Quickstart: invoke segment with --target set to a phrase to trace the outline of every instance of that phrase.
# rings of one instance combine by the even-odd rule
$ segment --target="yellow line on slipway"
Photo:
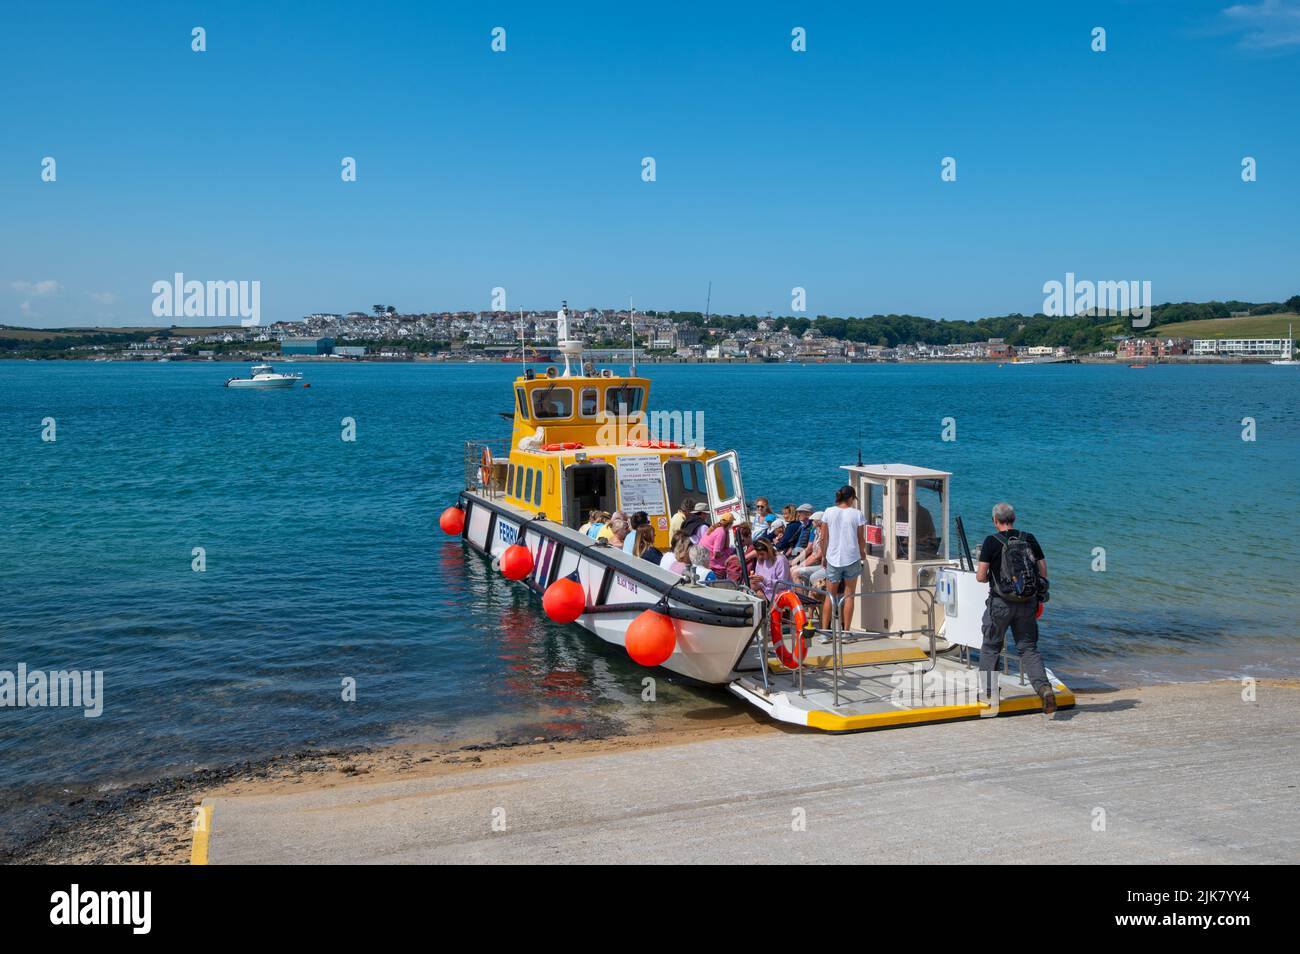
[[[208,865],[209,840],[213,813],[213,806],[201,805],[196,807],[195,820],[190,861],[191,865]]]

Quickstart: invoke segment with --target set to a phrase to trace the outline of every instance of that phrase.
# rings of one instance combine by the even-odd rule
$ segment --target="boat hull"
[[[476,551],[497,558],[507,547],[519,542],[533,552],[534,570],[522,583],[540,595],[553,580],[575,574],[587,595],[587,611],[576,623],[607,642],[623,648],[628,624],[645,609],[660,606],[664,598],[676,623],[677,639],[673,654],[661,665],[667,670],[707,684],[724,684],[736,677],[741,662],[762,621],[762,601],[742,591],[683,583],[676,575],[645,561],[597,542],[562,525],[543,520],[473,492],[461,492],[461,502],[466,514],[461,538]]]
[[[300,379],[292,378],[288,379],[280,379],[269,381],[257,381],[249,379],[232,379],[226,383],[226,387],[231,388],[258,389],[266,389],[289,388],[298,383]]]

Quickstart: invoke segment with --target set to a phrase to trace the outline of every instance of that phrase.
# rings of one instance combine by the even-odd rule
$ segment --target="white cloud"
[[[61,286],[57,281],[49,280],[30,282],[18,280],[11,283],[11,287],[19,292],[36,296],[41,296],[49,294],[56,294],[61,291]]]
[[[1292,0],[1261,0],[1257,3],[1236,4],[1223,10],[1229,30],[1238,33],[1238,48],[1257,51],[1284,52],[1291,48],[1300,47],[1300,4]]]

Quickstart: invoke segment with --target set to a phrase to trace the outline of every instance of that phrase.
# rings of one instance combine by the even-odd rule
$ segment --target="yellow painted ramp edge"
[[[851,731],[977,717],[988,708],[985,703],[943,706],[842,716],[827,712],[814,710],[807,713],[807,726],[827,731]],[[1041,710],[1042,700],[1036,696],[1025,696],[1003,701],[999,707],[999,714],[1016,713]],[[1065,689],[1056,693],[1058,709],[1073,707],[1076,701],[1072,692]]]
[[[213,812],[213,807],[209,805],[200,805],[195,807],[195,816],[193,826],[193,835],[190,861],[191,865],[208,865],[209,842]]]

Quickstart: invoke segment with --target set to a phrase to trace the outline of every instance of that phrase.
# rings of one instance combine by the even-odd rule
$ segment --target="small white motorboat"
[[[233,377],[226,381],[225,386],[229,388],[282,388],[291,387],[303,379],[301,374],[288,374],[275,372],[272,366],[263,364],[254,366],[251,370],[251,376],[247,378]]]

